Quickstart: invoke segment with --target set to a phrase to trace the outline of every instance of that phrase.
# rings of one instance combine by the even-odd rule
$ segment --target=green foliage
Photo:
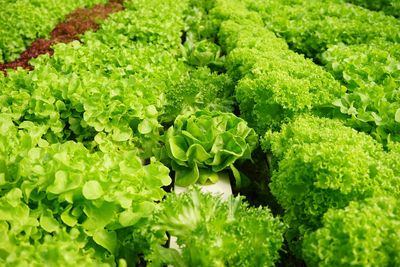
[[[383,85],[389,89],[393,90],[399,86],[400,82],[398,81],[400,74],[399,75],[400,70],[398,66],[400,58],[400,45],[386,42],[376,42],[378,43],[373,43],[354,45],[347,45],[341,44],[332,46],[322,55],[324,66],[339,79],[345,82],[348,90],[353,91],[366,84],[370,84],[374,83],[379,85]]]
[[[248,11],[246,7],[242,1],[234,0],[218,0],[213,8],[209,13],[210,18],[211,17],[216,29],[218,29],[224,21],[232,20],[237,23],[243,24],[247,24],[262,25],[262,19],[257,13]]]
[[[185,8],[185,2],[176,3],[161,1],[166,10],[161,15],[156,8],[148,8],[148,1],[126,2],[126,10],[112,15],[108,20],[104,21],[100,30],[94,33],[90,32],[82,36],[82,43],[76,41],[69,44],[59,44],[54,47],[55,52],[52,57],[42,56],[30,62],[36,68],[27,74],[23,71],[11,72],[8,78],[4,78],[1,90],[2,113],[12,114],[16,123],[26,120],[49,126],[45,139],[51,143],[63,142],[72,139],[83,143],[88,147],[103,150],[140,148],[143,156],[149,158],[159,146],[161,126],[157,119],[166,103],[165,94],[168,88],[173,88],[181,84],[191,69],[180,58],[180,31],[183,26],[183,12]],[[154,18],[155,13],[162,17],[156,24]],[[159,27],[163,22],[170,27]],[[131,18],[138,19],[132,23]],[[155,0],[152,6],[157,6]]]
[[[258,133],[262,133],[269,129],[277,129],[287,119],[299,113],[316,112],[330,106],[334,99],[340,96],[343,90],[338,82],[328,73],[303,56],[289,50],[284,42],[269,31],[260,26],[250,25],[241,25],[232,21],[226,21],[221,25],[220,36],[222,41],[230,51],[227,60],[228,73],[239,80],[236,87],[236,98],[239,103],[241,115]]]
[[[180,253],[173,248],[169,249],[158,247],[153,247],[153,254],[149,257],[151,261],[150,266],[161,266],[166,263],[175,266],[273,266],[279,257],[278,253],[282,246],[284,226],[278,219],[273,217],[268,208],[257,208],[251,207],[240,197],[232,197],[224,201],[219,197],[202,193],[196,188],[180,195],[170,194],[162,204],[162,208],[156,213],[154,227],[157,231],[167,231],[173,236],[177,237],[177,243],[181,249]]]
[[[111,48],[125,46],[132,42],[137,42],[147,44],[156,44],[164,48],[173,50],[178,48],[181,42],[181,32],[184,26],[183,14],[188,7],[187,1],[179,1],[167,0],[163,1],[157,0],[139,0],[137,1],[127,1],[123,4],[126,8],[125,12],[120,12],[111,15],[111,19],[104,21],[100,30],[95,33],[97,39]]]
[[[305,237],[303,253],[308,266],[398,266],[400,263],[400,244],[398,236],[400,235],[400,203],[398,199],[386,197],[368,199],[363,202],[352,202],[343,210],[331,209],[324,215],[323,222],[323,227]]]
[[[62,21],[67,14],[80,7],[89,7],[101,3],[106,3],[106,0],[66,0],[60,1],[38,0],[32,1],[28,0],[6,1],[1,1],[0,24],[0,63],[11,61],[17,58],[35,39],[48,37],[51,31],[58,22]]]
[[[247,0],[246,3],[250,10],[256,11],[262,16],[266,26],[280,36],[284,37],[291,48],[326,65],[327,69],[348,88],[347,94],[343,94],[340,99],[336,99],[333,103],[348,119],[348,125],[358,130],[371,134],[379,141],[385,144],[389,140],[400,140],[398,136],[400,116],[400,109],[398,98],[399,55],[398,50],[399,35],[397,30],[400,26],[399,21],[382,13],[373,12],[340,0],[334,1],[314,1],[293,0],[284,2],[278,1],[269,1]],[[376,5],[381,5],[383,1],[374,1]]]
[[[203,184],[210,182],[214,183],[219,179],[216,173],[228,168],[233,170],[237,180],[237,184],[240,185],[240,176],[233,165],[237,159],[251,159],[251,153],[257,145],[257,136],[253,129],[249,128],[246,122],[230,113],[198,111],[193,114],[177,116],[173,126],[168,129],[165,136],[165,143],[168,156],[171,160],[171,164],[172,168],[175,172],[176,184],[182,186],[187,186],[197,182]]]
[[[170,27],[161,27],[152,20],[157,8],[149,9],[143,2],[127,3],[127,9],[110,17],[103,25],[102,30],[85,34],[79,42],[55,45],[53,57],[42,56],[32,61],[35,69],[29,72],[23,70],[9,71],[7,77],[0,76],[1,105],[0,128],[0,194],[4,195],[17,190],[25,212],[32,213],[38,233],[26,230],[23,241],[14,240],[11,228],[3,228],[1,234],[12,238],[0,250],[0,259],[11,263],[24,264],[30,256],[36,266],[41,266],[45,256],[52,257],[49,264],[56,265],[99,265],[104,262],[114,266],[119,259],[121,264],[135,264],[139,255],[147,250],[152,242],[161,243],[166,234],[155,236],[146,232],[148,219],[166,193],[161,187],[170,185],[169,169],[152,158],[154,147],[158,145],[162,128],[158,121],[162,107],[166,104],[165,91],[169,88],[182,83],[183,79],[192,68],[187,66],[181,58],[180,45],[180,31],[183,26],[182,12],[186,2],[159,1],[165,7],[164,20]],[[26,255],[19,255],[20,251],[13,251],[15,247],[26,248]],[[131,22],[132,17],[142,15],[140,21]],[[5,225],[10,224],[10,218],[5,217]],[[75,258],[69,263],[65,263],[69,256]],[[42,254],[33,255],[34,250]],[[8,214],[14,209],[8,208]],[[151,159],[145,164],[144,159]]]
[[[0,192],[9,196],[17,196],[22,202],[21,214],[32,212],[37,216],[39,224],[47,233],[61,234],[66,227],[83,231],[85,239],[93,242],[104,249],[104,254],[119,256],[120,243],[136,229],[143,225],[156,207],[155,201],[160,201],[166,193],[161,187],[170,184],[169,169],[154,160],[145,167],[133,151],[106,153],[100,152],[90,153],[82,144],[69,141],[65,143],[49,145],[45,140],[41,139],[43,132],[43,127],[36,126],[28,122],[21,124],[18,129],[7,116],[2,115],[0,122],[0,147],[1,151],[0,164]],[[10,207],[4,209],[5,214],[15,211]],[[5,215],[5,221],[11,220],[9,215]],[[141,251],[130,251],[135,255]],[[31,233],[26,232],[28,240]]]
[[[346,85],[348,92],[339,100],[335,101],[335,105],[339,107],[341,112],[350,116],[348,124],[355,128],[362,130],[371,134],[378,140],[386,143],[388,139],[393,140],[400,141],[399,130],[400,132],[400,97],[398,90],[400,83],[400,61],[399,44],[395,44],[384,42],[346,46],[342,44],[330,47],[322,56],[323,62],[328,70]]]
[[[394,170],[382,159],[387,156],[380,145],[371,137],[344,126],[338,121],[307,116],[302,116],[297,118],[292,122],[282,127],[281,132],[267,133],[262,144],[265,151],[271,151],[279,163],[278,168],[274,171],[270,185],[271,191],[285,210],[285,220],[291,228],[288,232],[288,240],[295,240],[307,231],[314,230],[321,226],[321,219],[324,213],[330,208],[345,208],[351,200],[361,200],[375,195],[390,194],[398,196],[399,189],[399,177],[395,176]]]
[[[181,82],[174,86],[169,86],[165,91],[166,102],[162,110],[160,121],[166,123],[173,122],[175,118],[179,115],[191,114],[199,110],[230,112],[233,111],[233,96],[234,84],[228,75],[212,73],[207,67],[201,67],[189,71],[181,78]]]
[[[146,150],[146,142],[153,144],[158,141],[160,127],[158,120],[159,111],[166,102],[162,92],[173,83],[180,83],[180,75],[185,69],[184,65],[178,63],[171,54],[156,47],[148,47],[138,46],[133,54],[128,48],[112,52],[110,48],[98,42],[91,42],[86,47],[76,42],[69,45],[59,45],[55,48],[56,54],[50,59],[46,57],[42,57],[34,61],[35,70],[27,74],[22,72],[11,73],[3,89],[6,94],[2,98],[3,105],[2,112],[14,114],[15,121],[28,120],[44,124],[49,126],[48,141],[52,143],[73,138],[78,141],[89,142],[95,142],[90,146],[99,146],[102,150],[106,149],[101,140],[107,135],[112,142],[119,144],[129,141]],[[143,69],[143,64],[147,64],[147,69]],[[99,65],[108,67],[103,69]],[[20,106],[14,106],[19,102]]]
[[[340,43],[350,44],[358,44],[367,43],[373,40],[383,40],[396,43],[400,41],[400,36],[398,30],[400,23],[397,19],[387,16],[382,13],[372,12],[363,8],[338,1],[305,0],[275,1],[246,0],[247,4],[249,8],[258,12],[262,15],[266,27],[270,29],[287,40],[290,46],[310,57],[318,57],[318,55],[326,50],[328,46]]]
[[[237,49],[245,48],[257,50],[261,52],[275,51],[278,53],[288,50],[287,43],[281,38],[277,38],[273,32],[263,29],[261,22],[256,20],[255,12],[252,12],[255,21],[249,20],[244,22],[232,20],[227,20],[222,22],[219,33],[219,37],[222,43],[225,50],[229,53],[236,48]]]
[[[75,228],[68,231],[65,229],[59,229],[56,233],[52,234],[46,233],[53,229],[54,218],[45,217],[39,213],[39,209],[35,210],[31,210],[22,200],[22,190],[15,188],[0,198],[0,233],[2,237],[0,241],[0,264],[3,266],[71,266],[83,265],[81,266],[115,266],[112,262],[112,258],[107,259],[95,256],[95,251],[86,247],[88,241],[83,232]]]
[[[347,2],[362,6],[369,9],[377,11],[382,11],[386,14],[388,15],[392,15],[396,17],[400,17],[400,1],[396,0],[347,0]]]
[[[9,71],[7,76],[0,74],[0,233],[0,265],[124,266],[138,264],[138,255],[144,255],[152,266],[273,266],[278,259],[285,231],[290,248],[305,256],[309,265],[399,265],[397,231],[398,198],[400,190],[400,146],[397,140],[400,117],[398,93],[399,81],[398,20],[336,0],[332,1],[194,0],[179,1],[136,0],[124,2],[125,9],[102,21],[99,31],[85,33],[78,42],[54,45],[54,56],[42,56],[31,61],[34,71]],[[249,125],[265,136],[262,142],[263,150],[273,156],[271,191],[285,211],[284,218],[289,230],[265,208],[251,208],[239,197],[224,202],[218,197],[202,194],[198,188],[182,195],[167,194],[163,188],[170,185],[169,169],[155,159],[166,160],[175,172],[177,185],[216,182],[220,171],[230,169],[240,185],[240,173],[235,166],[247,165],[257,144],[257,134]],[[179,250],[165,248],[166,231],[177,237]],[[303,56],[291,51],[284,39],[294,49],[323,62],[330,73]],[[325,118],[338,115],[335,106],[352,119],[339,121]],[[387,151],[370,136],[347,127],[343,123],[371,134],[386,145]],[[258,169],[268,164],[260,159],[253,173],[264,174],[268,171]],[[240,119],[232,113],[236,100],[240,110]],[[22,48],[17,39],[6,43]],[[19,24],[4,31],[18,31]],[[38,24],[33,14],[31,21],[20,22]],[[38,12],[34,7],[24,13]],[[5,7],[13,1],[4,0]],[[344,88],[332,75],[343,82]]]

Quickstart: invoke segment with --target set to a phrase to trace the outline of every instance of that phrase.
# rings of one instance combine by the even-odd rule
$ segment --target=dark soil
[[[96,31],[99,27],[98,22],[107,18],[112,13],[123,10],[122,0],[111,0],[110,2],[104,5],[97,5],[91,8],[81,8],[74,11],[67,16],[64,22],[59,23],[52,31],[50,39],[36,39],[27,50],[21,54],[19,58],[11,62],[0,64],[0,71],[6,72],[7,69],[16,69],[19,67],[30,70],[34,68],[29,64],[29,60],[43,54],[47,54],[52,55],[54,52],[51,46],[58,43],[67,43],[75,40],[79,40],[79,35],[89,30]]]

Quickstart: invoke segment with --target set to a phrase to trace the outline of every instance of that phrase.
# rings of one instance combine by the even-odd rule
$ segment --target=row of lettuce
[[[374,136],[379,141],[384,143],[390,140],[399,141],[400,105],[398,92],[400,72],[399,34],[400,21],[396,18],[339,1],[311,1],[293,0],[284,2],[280,1],[247,1],[249,8],[258,12],[262,17],[266,27],[285,39],[291,48],[319,62],[338,80],[347,87],[347,92],[339,99],[335,103],[343,115],[348,117],[348,125],[358,130],[366,132]]]
[[[143,254],[149,265],[158,266],[169,263],[176,266],[273,265],[278,258],[283,241],[284,224],[266,208],[249,207],[240,196],[226,202],[217,197],[200,193],[199,189],[192,189],[189,193],[178,196],[171,194],[161,203],[166,194],[163,187],[171,185],[170,169],[175,171],[177,184],[188,185],[199,181],[203,183],[217,181],[217,172],[227,169],[235,170],[238,183],[241,176],[233,165],[238,158],[249,158],[258,141],[258,137],[245,121],[230,113],[233,109],[233,81],[227,74],[217,74],[222,67],[218,46],[207,40],[203,42],[190,35],[190,28],[197,26],[197,14],[188,1],[126,1],[124,11],[114,14],[102,23],[100,31],[86,33],[79,41],[54,46],[54,56],[45,55],[31,61],[34,71],[16,70],[0,78],[0,152],[0,227],[3,238],[0,242],[0,261],[2,265],[109,266],[134,266]],[[166,231],[177,237],[181,252],[163,247],[167,239]],[[188,32],[185,44],[181,46],[183,30]],[[263,238],[243,238],[243,235]]]
[[[136,265],[141,254],[152,266],[273,266],[279,259],[284,235],[292,253],[310,265],[333,266],[352,265],[365,266],[395,266],[400,264],[399,237],[400,147],[396,142],[398,81],[396,19],[337,1],[269,1],[247,0],[183,1],[124,1],[126,9],[109,17],[97,32],[88,32],[77,42],[55,45],[53,57],[43,56],[31,61],[34,71],[9,71],[8,76],[0,77],[0,194],[0,230],[5,239],[0,242],[0,262],[7,265],[44,264],[69,266]],[[162,187],[171,185],[169,171],[173,171],[175,183],[184,186],[216,182],[220,171],[231,171],[238,188],[245,177],[237,167],[238,162],[250,159],[259,142],[260,135],[263,152],[273,155],[270,190],[284,210],[283,219],[273,217],[268,208],[249,207],[241,198],[232,198],[225,202],[218,197],[202,194],[195,188],[183,195],[167,194]],[[363,100],[365,114],[381,117],[381,124],[361,117],[355,98]],[[166,231],[177,237],[181,251],[163,247],[167,239]],[[324,64],[320,66],[292,50],[303,53]],[[353,109],[337,108],[347,99]],[[381,73],[371,74],[378,63],[382,64]],[[241,118],[232,113],[237,102]],[[385,93],[381,100],[375,98],[380,89]],[[378,47],[386,47],[385,52],[377,52]],[[365,19],[372,23],[366,28]]]
[[[78,8],[89,7],[102,3],[106,3],[106,0],[70,0],[62,1],[40,0],[31,1],[29,0],[1,0],[0,25],[0,63],[10,62],[18,57],[32,42],[38,38],[47,38],[50,34],[51,30],[60,22],[72,11]]]
[[[400,2],[397,0],[348,0],[347,2],[362,6],[371,10],[384,12],[385,14],[390,15],[397,17],[400,17]]]
[[[270,186],[272,193],[284,209],[284,220],[289,227],[285,237],[292,251],[310,266],[390,266],[399,264],[399,252],[397,247],[399,203],[398,198],[400,182],[397,162],[400,158],[398,143],[392,141],[398,139],[398,99],[387,97],[398,92],[399,63],[394,47],[398,46],[398,20],[346,4],[327,1],[292,1],[286,5],[281,2],[247,1],[245,9],[242,2],[227,1],[220,6],[225,19],[219,28],[218,39],[227,56],[227,73],[236,81],[235,96],[239,104],[241,115],[261,136],[267,131],[262,142],[263,151],[274,154],[273,171]],[[341,42],[359,44],[365,47],[374,42],[386,45],[386,59],[395,63],[383,62],[385,72],[381,75],[387,80],[381,83],[368,77],[388,94],[383,100],[365,91],[362,86],[353,89],[346,83],[340,84],[328,73],[331,69],[318,67],[311,61],[289,50],[282,40],[275,37],[267,28],[286,38],[290,47],[307,55],[313,46],[319,49]],[[361,128],[339,115],[335,106],[338,97],[351,97],[357,90],[388,109],[380,112],[390,118],[390,124],[381,123],[369,124],[374,131],[366,131],[377,139],[348,127]],[[364,56],[359,52],[357,56],[370,58],[368,62],[357,63],[372,71],[381,62],[364,51]],[[391,135],[376,134],[388,130]],[[316,60],[322,51],[313,54]],[[380,215],[372,218],[369,212]],[[344,59],[342,65],[348,64],[348,60]],[[355,74],[360,70],[353,66]],[[381,141],[385,144],[387,149],[383,149]],[[395,68],[390,69],[386,64]]]

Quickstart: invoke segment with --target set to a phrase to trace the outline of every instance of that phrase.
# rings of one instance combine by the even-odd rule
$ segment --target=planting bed
[[[400,26],[398,1],[291,0],[200,0],[50,1],[5,0],[0,15],[0,208],[0,266],[367,266],[400,266]]]
[[[91,8],[79,9],[69,14],[65,20],[57,25],[52,31],[50,39],[38,39],[33,41],[29,48],[20,55],[19,58],[11,62],[0,64],[0,70],[4,71],[8,69],[16,69],[20,67],[31,70],[32,66],[28,64],[30,60],[44,54],[52,55],[53,53],[52,45],[59,43],[68,43],[74,40],[78,40],[79,39],[78,35],[90,30],[98,30],[98,24],[96,21],[104,19],[111,13],[122,10],[123,8],[123,4],[116,1],[109,1],[111,2],[105,5],[97,5]]]

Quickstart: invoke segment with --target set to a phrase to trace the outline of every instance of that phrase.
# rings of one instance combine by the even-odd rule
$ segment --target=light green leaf
[[[94,180],[93,180],[86,182],[83,187],[82,192],[84,197],[89,200],[94,200],[100,198],[104,193],[102,188],[99,182]]]
[[[121,212],[119,216],[119,223],[123,226],[125,227],[134,225],[135,224],[142,218],[142,215],[138,213],[135,213],[130,210],[126,210],[126,211]]]
[[[103,247],[109,251],[110,253],[114,254],[117,246],[117,236],[115,232],[113,231],[108,231],[104,229],[99,229],[101,230],[96,231],[93,237],[93,240],[99,245]]]
[[[171,159],[172,170],[176,171],[176,179],[177,185],[190,185],[189,181],[195,182],[200,178],[197,169],[189,170],[189,168],[199,168],[204,169],[209,168],[210,173],[221,171],[228,167],[239,159],[251,159],[251,153],[257,145],[258,141],[257,135],[253,129],[249,128],[244,120],[231,113],[214,112],[204,111],[198,111],[193,114],[186,115],[182,115],[176,118],[173,127],[169,128],[165,139],[168,155]],[[201,183],[208,181],[218,180],[213,178],[209,179],[206,175],[201,177]]]
[[[152,132],[154,126],[153,125],[152,121],[148,120],[149,119],[144,119],[143,121],[139,123],[138,128],[139,133],[144,134],[148,134]]]
[[[64,211],[61,215],[61,218],[63,222],[67,225],[71,227],[73,227],[75,226],[77,222],[77,218],[73,216],[70,213],[71,208],[72,210],[72,205]]]
[[[192,162],[201,163],[205,161],[211,157],[211,155],[205,151],[205,149],[199,144],[192,144],[187,151],[187,157],[191,163]]]
[[[395,120],[396,122],[400,122],[400,108],[398,109],[397,110],[395,114]]]
[[[68,180],[67,173],[64,171],[60,170],[55,173],[55,177],[54,184],[48,187],[47,191],[51,193],[58,194],[59,194],[65,191],[67,186],[67,178]]]
[[[22,192],[19,188],[15,188],[11,190],[5,195],[5,199],[6,199],[8,204],[9,204],[14,208],[20,205],[22,196],[23,196]]]
[[[184,137],[178,135],[178,136],[172,136],[173,128],[168,129],[167,140],[167,147],[169,150],[170,157],[177,159],[181,161],[187,161],[187,158],[186,151],[188,147]]]
[[[242,182],[241,179],[241,175],[238,169],[232,164],[231,166],[230,164],[230,168],[232,171],[233,175],[235,179],[236,185],[238,187],[240,187]]]
[[[130,129],[125,129],[122,131],[121,129],[117,128],[113,130],[112,139],[119,142],[128,141],[131,136],[132,135]]]
[[[151,105],[147,107],[146,110],[146,115],[150,117],[157,117],[158,113],[156,107],[153,105]]]
[[[195,183],[199,178],[199,171],[197,165],[196,165],[192,168],[188,168],[182,167],[175,171],[175,184],[179,186],[188,186]]]
[[[219,176],[217,172],[213,172],[212,170],[206,169],[200,169],[199,172],[199,176],[198,183],[203,184],[212,184],[216,183],[219,179]]]
[[[87,218],[82,224],[82,225],[89,235],[93,234],[97,229],[102,229],[109,224],[115,220],[116,214],[118,208],[116,204],[107,202],[102,202],[102,205],[98,207],[94,206],[92,203],[88,203],[85,205],[83,210]]]
[[[46,216],[44,215],[40,217],[40,226],[46,231],[50,233],[53,232],[57,232],[59,229],[59,224],[57,220],[52,217]]]

